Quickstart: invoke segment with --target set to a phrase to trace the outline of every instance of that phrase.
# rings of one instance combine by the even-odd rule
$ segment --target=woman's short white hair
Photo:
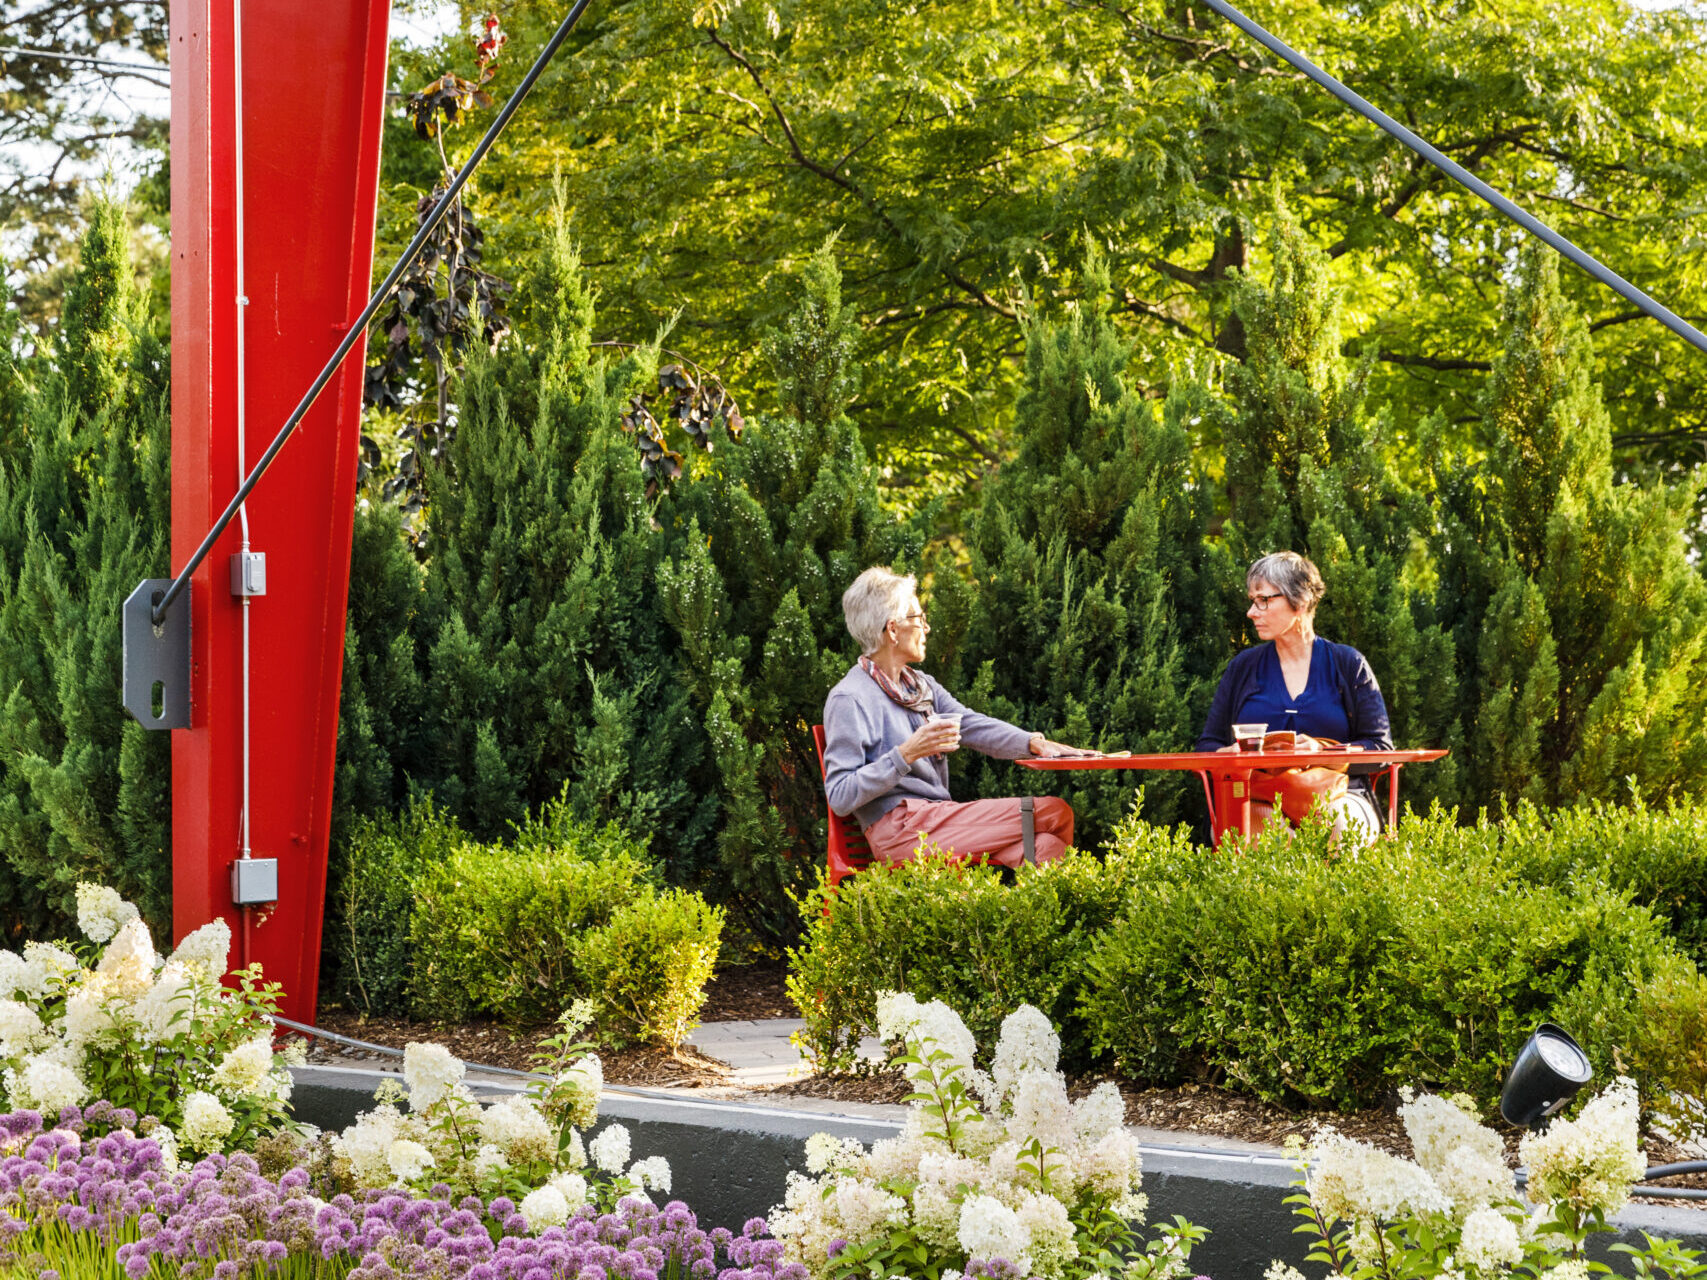
[[[905,598],[916,591],[917,583],[915,576],[898,574],[886,567],[876,566],[863,571],[843,594],[842,603],[847,629],[860,646],[863,655],[874,654],[880,646],[888,623],[901,617]]]

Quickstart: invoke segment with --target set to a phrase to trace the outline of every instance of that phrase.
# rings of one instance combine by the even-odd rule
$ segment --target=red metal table
[[[1212,838],[1218,847],[1228,830],[1250,836],[1250,777],[1258,770],[1345,763],[1383,766],[1389,776],[1388,825],[1393,827],[1398,817],[1398,774],[1403,765],[1436,761],[1449,753],[1440,749],[1412,749],[1404,750],[1344,750],[1240,752],[1192,752],[1115,755],[1096,755],[1025,759],[1017,762],[1024,767],[1046,771],[1093,769],[1181,770],[1198,773],[1203,779],[1210,808]]]

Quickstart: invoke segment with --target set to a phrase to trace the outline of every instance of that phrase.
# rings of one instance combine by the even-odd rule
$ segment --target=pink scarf
[[[933,698],[928,685],[907,667],[902,667],[899,688],[869,657],[861,655],[857,663],[879,686],[891,700],[910,711],[922,716],[928,716],[934,709]]]

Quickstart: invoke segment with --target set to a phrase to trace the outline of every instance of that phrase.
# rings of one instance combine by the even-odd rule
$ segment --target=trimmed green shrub
[[[1064,1063],[1084,1065],[1089,1047],[1082,1023],[1074,1018],[1085,957],[1096,935],[1111,923],[1121,904],[1119,866],[1104,867],[1094,856],[1070,850],[1059,862],[1021,875],[1007,886],[995,870],[925,858],[890,870],[861,873],[832,893],[823,885],[802,904],[807,926],[803,943],[792,951],[787,991],[806,1023],[801,1035],[822,1069],[850,1067],[860,1037],[875,1032],[875,998],[880,989],[907,990],[921,1000],[941,999],[961,1014],[984,1052],[994,1047],[1002,1019],[1020,1003],[1034,1004],[1062,1029]]]
[[[673,889],[654,896],[639,896],[614,912],[607,925],[585,931],[575,946],[574,958],[586,987],[600,1009],[599,1026],[603,1038],[618,1047],[630,1039],[677,1048],[695,1025],[719,951],[724,917],[722,909],[709,905],[697,894]]]
[[[548,1021],[589,991],[574,958],[583,932],[610,923],[618,909],[651,892],[648,865],[636,845],[612,825],[601,828],[564,826],[564,833],[581,833],[583,843],[525,848],[463,844],[441,863],[425,868],[415,883],[416,902],[410,925],[410,943],[414,951],[413,1008],[417,1016],[455,1021],[480,1011],[514,1021]]]
[[[331,973],[322,990],[335,1002],[364,1014],[393,1013],[406,1008],[413,957],[410,923],[415,901],[415,882],[426,869],[445,862],[467,838],[452,818],[439,812],[429,798],[415,798],[399,815],[357,819],[332,871],[326,924]]]
[[[1591,875],[1553,886],[1524,881],[1499,856],[1499,828],[1484,826],[1466,832],[1438,817],[1412,823],[1400,839],[1332,858],[1323,829],[1265,836],[1241,856],[1168,848],[1160,859],[1153,839],[1131,847],[1126,912],[1096,943],[1081,1009],[1098,1052],[1108,1050],[1126,1073],[1163,1083],[1196,1074],[1283,1104],[1368,1105],[1399,1083],[1427,1083],[1490,1098],[1503,1069],[1537,1022],[1551,1017],[1581,1029],[1599,1069],[1610,1071],[1626,1025],[1620,1014],[1639,986],[1679,959],[1661,924],[1623,892]],[[1588,1035],[1591,1024],[1611,1034]]]

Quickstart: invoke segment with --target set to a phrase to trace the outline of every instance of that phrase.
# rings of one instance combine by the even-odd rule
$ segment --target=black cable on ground
[[[407,269],[412,265],[470,177],[592,1],[578,0],[470,155],[397,262],[351,326],[328,361],[185,566],[153,607],[150,616],[155,627],[162,623],[168,609],[237,512],[351,350],[365,334],[368,323],[386,301]]]

